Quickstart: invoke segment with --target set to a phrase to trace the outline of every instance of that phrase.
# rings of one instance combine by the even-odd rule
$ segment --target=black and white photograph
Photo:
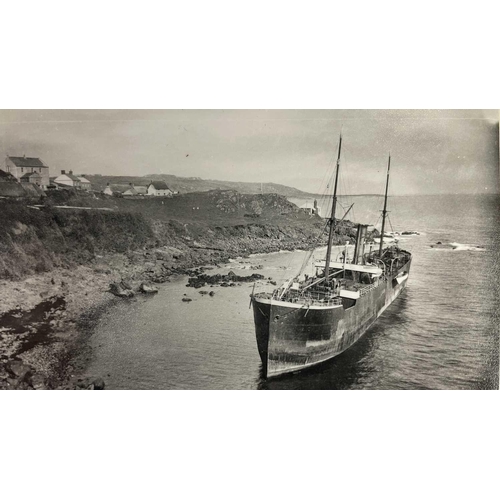
[[[498,284],[490,272],[499,258],[499,135],[498,110],[1,110],[0,131],[3,158],[0,172],[1,242],[0,271],[0,388],[10,389],[498,389],[499,302]]]
[[[140,499],[302,500],[306,499],[463,500],[497,498],[497,456],[499,447],[500,197],[498,66],[498,16],[493,3],[479,0],[474,3],[311,0],[136,2],[97,1],[77,2],[19,0],[2,5],[0,111],[0,366],[1,492],[4,498],[61,500]]]

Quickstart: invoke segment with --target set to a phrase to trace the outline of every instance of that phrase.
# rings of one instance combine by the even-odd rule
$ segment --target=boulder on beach
[[[89,384],[88,385],[88,381],[83,383],[78,384],[78,387],[82,388],[85,383],[86,385],[85,389],[90,390],[104,390],[105,388],[105,383],[103,379],[102,378],[98,378],[94,380]]]
[[[110,283],[110,287],[109,291],[113,294],[118,297],[127,298],[133,297],[134,293],[131,289],[125,288],[120,284],[114,283]]]
[[[47,389],[45,376],[39,373],[34,373],[30,378],[29,382],[32,388],[36,390],[40,390]]]
[[[121,287],[127,290],[132,290],[132,287],[128,281],[124,280],[123,279],[120,283]]]
[[[227,275],[216,274],[214,275],[200,274],[190,277],[186,286],[189,287],[200,288],[207,285],[218,285],[223,287],[234,286],[234,282],[250,282],[265,279],[263,275],[255,273],[250,276],[240,276],[231,271],[229,271]]]
[[[22,381],[26,379],[28,375],[32,373],[32,368],[20,360],[13,360],[6,364],[6,370],[15,377]]]
[[[105,383],[103,379],[101,378],[96,378],[92,383],[94,387],[94,390],[104,390],[105,386]]]
[[[158,289],[155,287],[149,286],[144,283],[141,283],[140,287],[139,285],[139,291],[145,294],[154,294],[158,293]]]

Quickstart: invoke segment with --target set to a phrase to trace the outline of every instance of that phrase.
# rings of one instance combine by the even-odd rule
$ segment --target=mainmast
[[[385,222],[388,211],[387,210],[387,205],[388,191],[389,183],[390,165],[391,157],[389,153],[389,155],[387,173],[386,187],[385,191],[384,208],[382,212],[382,222],[380,242],[379,255],[380,259],[382,257],[383,247],[384,234],[385,228]]]
[[[330,221],[329,220],[330,226],[327,252],[326,256],[325,273],[325,281],[328,281],[329,272],[333,239],[334,232],[335,228],[335,218],[337,199],[337,191],[339,172],[342,140],[342,136],[340,133],[338,154],[336,166],[336,171],[334,188],[332,206]]]

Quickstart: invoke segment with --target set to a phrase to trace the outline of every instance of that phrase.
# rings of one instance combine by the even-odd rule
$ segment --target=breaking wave
[[[438,243],[431,245],[431,250],[437,250],[444,251],[442,250],[455,251],[486,251],[486,248],[484,246],[476,245],[464,244],[456,242],[450,243]]]

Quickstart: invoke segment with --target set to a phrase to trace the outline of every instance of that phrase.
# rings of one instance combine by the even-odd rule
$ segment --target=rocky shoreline
[[[207,284],[211,286],[237,286],[239,281],[230,275],[206,276],[201,267],[216,267],[235,258],[281,251],[306,250],[326,244],[325,221],[301,211],[286,199],[275,195],[243,196],[231,191],[214,191],[177,197],[170,200],[111,200],[94,195],[76,196],[64,202],[76,205],[70,210],[60,210],[53,206],[56,200],[48,200],[44,206],[32,207],[21,201],[1,200],[3,222],[0,235],[0,389],[79,388],[100,388],[103,383],[78,378],[91,356],[85,351],[94,321],[118,300],[137,300],[137,294],[155,294],[157,284],[168,282],[173,276],[189,274],[188,286],[200,288]],[[356,234],[354,224],[348,221],[338,221],[336,240],[341,245],[348,239],[352,242]],[[76,207],[101,207],[112,203],[112,210],[80,210]]]
[[[231,272],[227,275],[206,275],[204,266],[218,266],[238,257],[247,257],[253,253],[268,253],[280,250],[308,249],[311,245],[302,242],[296,246],[291,242],[270,241],[266,249],[260,241],[253,245],[245,241],[246,251],[222,251],[218,248],[206,249],[191,248],[183,250],[168,246],[118,254],[98,255],[91,263],[70,268],[57,268],[51,271],[34,275],[19,281],[0,281],[0,389],[102,389],[105,385],[105,373],[100,380],[87,380],[79,376],[90,359],[90,354],[85,351],[85,341],[92,330],[92,325],[106,310],[123,297],[134,300],[134,294],[154,294],[156,290],[155,284],[168,282],[174,276],[189,275],[188,287],[200,288],[206,284],[230,286],[239,281],[251,281],[265,278],[256,272],[250,277],[239,277]]]

